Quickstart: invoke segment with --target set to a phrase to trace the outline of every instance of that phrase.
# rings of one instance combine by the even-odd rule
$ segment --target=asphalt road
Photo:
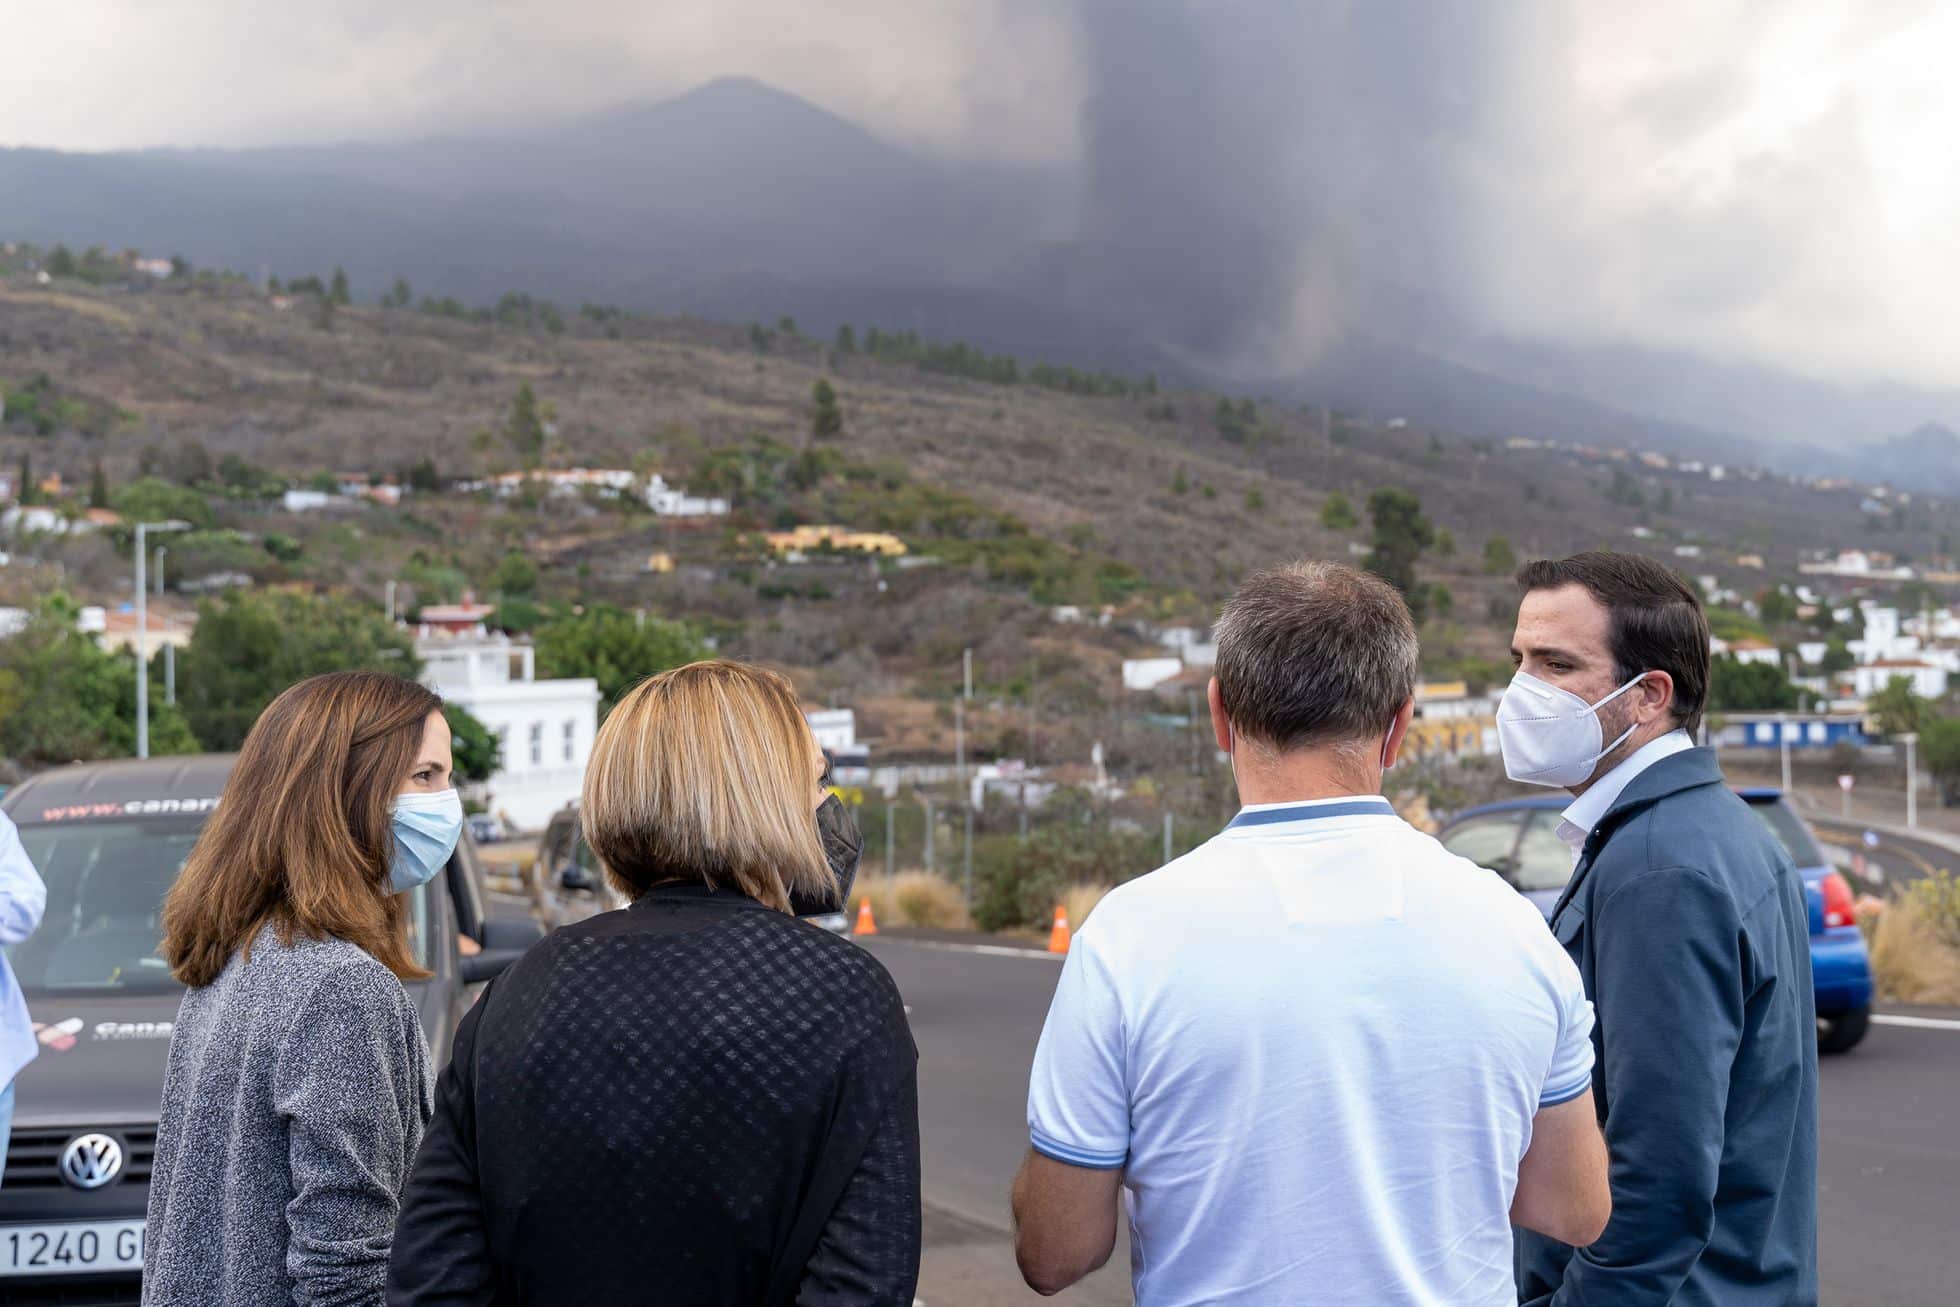
[[[990,952],[884,936],[864,941],[892,972],[908,1004],[919,1049],[927,1246],[919,1296],[926,1307],[979,1307],[1034,1301],[1015,1273],[1008,1241],[1007,1189],[1026,1147],[1024,1116],[1026,1075],[1060,966],[1040,953]],[[1948,1307],[1960,1297],[1952,1230],[1954,1200],[1960,1193],[1960,1012],[1898,1009],[1875,1027],[1857,1051],[1823,1061],[1820,1119],[1820,1264],[1825,1307]],[[1119,1248],[1111,1266],[1062,1297],[1063,1302],[1104,1304],[1129,1302],[1126,1249]]]

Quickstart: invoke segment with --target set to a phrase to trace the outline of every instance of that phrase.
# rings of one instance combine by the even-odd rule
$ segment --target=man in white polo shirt
[[[1595,1238],[1609,1217],[1606,1161],[1592,1103],[1592,1014],[1577,972],[1531,905],[1499,880],[1399,820],[1380,792],[1413,716],[1416,630],[1397,592],[1348,566],[1304,562],[1252,577],[1224,609],[1209,700],[1219,746],[1230,752],[1243,808],[1224,832],[1190,854],[1111,893],[1074,939],[1035,1058],[1029,1096],[1030,1153],[1013,1187],[1017,1257],[1031,1287],[1053,1294],[1104,1264],[1114,1247],[1120,1189],[1128,1199],[1135,1296],[1142,1304],[1514,1304],[1511,1222],[1577,1245]]]

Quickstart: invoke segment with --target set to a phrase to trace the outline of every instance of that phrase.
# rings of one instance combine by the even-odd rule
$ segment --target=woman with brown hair
[[[788,680],[773,672],[718,660],[675,669],[640,684],[605,719],[586,770],[580,818],[589,845],[631,905],[558,930],[495,981],[463,1021],[404,1200],[389,1276],[390,1304],[882,1304],[910,1307],[917,1276],[920,1230],[916,1055],[895,985],[871,954],[794,916],[840,904],[859,852],[854,823],[824,784],[825,765]]]
[[[285,691],[260,716],[245,741],[220,802],[165,902],[163,956],[188,989],[173,1031],[149,1198],[143,1303],[381,1303],[399,1195],[432,1104],[427,1046],[402,980],[424,977],[410,954],[402,893],[428,881],[446,864],[461,831],[462,809],[451,783],[451,736],[436,696],[413,682],[377,673],[337,673],[313,677]]]

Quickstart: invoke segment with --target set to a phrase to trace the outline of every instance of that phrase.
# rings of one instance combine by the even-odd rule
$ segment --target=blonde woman
[[[580,821],[590,846],[631,906],[558,930],[492,985],[462,1024],[404,1200],[390,1270],[389,1303],[911,1304],[917,1275],[920,1233],[916,1054],[893,981],[869,953],[795,917],[791,904],[834,903],[855,867],[857,841],[822,785],[824,763],[788,681],[777,673],[715,660],[660,674],[629,693],[602,725],[584,782]]]

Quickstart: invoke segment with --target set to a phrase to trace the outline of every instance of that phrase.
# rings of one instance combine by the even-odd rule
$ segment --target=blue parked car
[[[1829,866],[1810,830],[1777,790],[1751,788],[1737,792],[1780,840],[1803,877],[1809,912],[1810,942],[1821,1053],[1839,1053],[1853,1048],[1867,1032],[1874,989],[1865,940],[1857,926],[1849,883]],[[1463,811],[1442,830],[1439,839],[1452,851],[1495,872],[1534,903],[1548,920],[1572,871],[1572,852],[1556,835],[1562,812],[1571,800],[1558,794],[1504,801]]]

